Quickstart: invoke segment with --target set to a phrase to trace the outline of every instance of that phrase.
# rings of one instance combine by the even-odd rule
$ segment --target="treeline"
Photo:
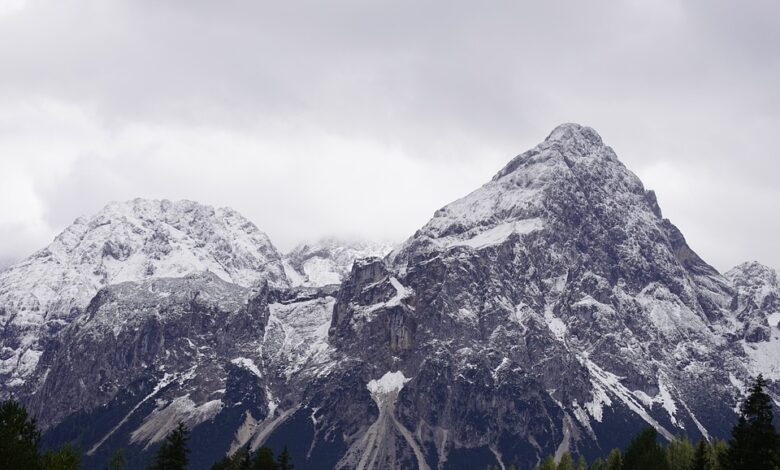
[[[740,408],[740,414],[729,441],[714,440],[709,442],[701,438],[696,445],[686,438],[676,438],[665,447],[660,445],[656,431],[650,427],[640,432],[623,452],[616,449],[588,464],[582,455],[575,459],[570,453],[564,453],[558,462],[551,455],[535,466],[534,470],[780,470],[780,437],[774,425],[771,399],[765,391],[766,381],[759,375]],[[82,470],[82,454],[77,447],[67,444],[58,449],[39,452],[40,434],[35,420],[17,400],[10,399],[0,403],[0,470]],[[276,458],[270,448],[264,447],[254,452],[245,446],[214,464],[211,470],[290,470],[294,468],[287,448]],[[148,467],[149,470],[185,470],[189,464],[188,429],[180,423],[161,443]],[[123,450],[118,449],[107,464],[107,470],[125,470],[128,466]],[[498,470],[497,466],[488,465],[487,470]],[[516,466],[510,465],[507,470],[519,470]]]
[[[66,444],[58,449],[41,452],[39,448],[41,436],[34,418],[30,417],[22,404],[12,398],[0,403],[0,470],[83,470],[82,454],[79,448],[71,444]],[[231,455],[223,458],[212,466],[212,470],[293,470],[294,466],[286,446],[276,459],[272,449],[264,447],[253,453],[246,447],[240,449]],[[148,466],[148,470],[186,470],[190,462],[188,444],[189,432],[186,426],[180,423],[175,429],[166,435]],[[122,449],[118,449],[107,462],[106,470],[127,470],[129,465]]]
[[[676,438],[664,448],[659,443],[656,431],[649,427],[636,435],[624,452],[616,448],[607,455],[596,459],[590,464],[581,455],[576,461],[570,453],[565,452],[557,463],[553,456],[547,456],[541,463],[534,466],[533,470],[780,470],[780,437],[773,423],[773,412],[771,399],[765,391],[766,381],[760,374],[749,391],[746,401],[741,405],[739,418],[732,430],[732,437],[728,442],[720,440],[708,441],[701,438],[696,445],[684,437]],[[487,470],[497,470],[498,466],[487,465]],[[507,470],[518,470],[515,465],[510,465]]]

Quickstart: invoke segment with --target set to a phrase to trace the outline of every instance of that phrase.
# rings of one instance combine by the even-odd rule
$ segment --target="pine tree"
[[[577,466],[577,470],[587,470],[587,463],[584,457],[585,456],[580,456],[578,460]]]
[[[107,464],[107,470],[127,470],[127,461],[124,455],[124,449],[120,448],[115,451],[110,459]]]
[[[279,470],[293,470],[295,466],[291,463],[291,459],[288,450],[287,446],[285,446],[277,461]]]
[[[708,442],[702,438],[699,441],[695,449],[693,459],[692,458],[691,470],[717,470],[716,459]]]
[[[606,463],[606,470],[622,470],[623,466],[623,460],[622,455],[619,449],[615,448],[609,454]]]
[[[773,424],[773,412],[770,398],[764,390],[767,381],[760,374],[751,388],[745,401],[741,406],[739,420],[732,430],[732,438],[726,458],[726,467],[731,470],[768,469],[777,470],[780,466],[780,438]]]
[[[657,432],[652,428],[646,428],[635,437],[629,445],[624,455],[622,470],[644,470],[648,469],[659,470],[668,470],[668,465],[665,453],[657,441]]]
[[[693,461],[694,453],[694,448],[690,441],[686,438],[675,438],[668,446],[666,449],[666,453],[667,461],[671,470],[690,470]]]
[[[252,465],[251,454],[248,447],[242,447],[230,455],[225,457],[211,467],[211,470],[252,470]]]
[[[572,456],[569,452],[565,452],[562,456],[557,466],[557,470],[574,470],[574,464]]]
[[[715,470],[727,470],[726,463],[726,457],[728,450],[728,445],[725,441],[718,439],[714,439],[710,444],[715,462]]]
[[[548,456],[542,463],[540,469],[541,470],[557,470],[557,467],[552,456]]]
[[[75,447],[69,444],[66,444],[56,451],[50,450],[45,452],[40,459],[40,468],[43,470],[78,470],[82,469],[81,458],[81,452]]]
[[[252,470],[278,470],[278,466],[274,458],[274,455],[272,449],[265,447],[261,447],[256,453],[252,465]]]
[[[167,435],[156,453],[154,462],[150,468],[152,470],[186,470],[189,460],[187,455],[189,452],[187,445],[189,439],[187,427],[182,423],[179,423],[177,427]]]
[[[506,469],[509,470],[517,470],[515,465],[514,464],[510,464],[508,468]]]
[[[589,470],[605,470],[607,469],[607,465],[605,461],[601,458],[598,458],[592,462],[589,468]]]
[[[12,398],[0,403],[0,468],[7,469],[36,469],[38,462],[38,448],[40,440],[40,433],[37,428],[36,420],[28,415],[26,410],[16,399]]]

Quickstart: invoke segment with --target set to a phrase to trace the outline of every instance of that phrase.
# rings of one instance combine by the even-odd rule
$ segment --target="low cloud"
[[[75,217],[96,211],[108,201],[144,197],[187,198],[214,205],[229,205],[250,217],[284,250],[304,240],[334,233],[397,241],[409,236],[441,206],[479,186],[513,156],[540,142],[557,123],[575,121],[595,127],[647,186],[656,190],[664,212],[683,230],[695,250],[721,270],[751,258],[780,268],[780,255],[774,245],[780,229],[776,210],[780,113],[780,71],[777,2],[673,1],[495,3],[488,6],[471,2],[207,2],[89,1],[63,2],[29,0],[0,8],[0,259],[18,259],[45,245]]]

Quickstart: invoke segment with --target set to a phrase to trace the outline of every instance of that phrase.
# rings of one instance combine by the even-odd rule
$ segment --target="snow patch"
[[[749,343],[745,341],[741,341],[743,348],[749,359],[747,366],[753,377],[763,373],[764,378],[774,381],[780,380],[780,348],[780,330],[773,328],[770,339],[767,341],[756,343]]]
[[[231,360],[231,363],[247,370],[254,374],[258,377],[262,378],[262,375],[259,369],[256,365],[252,359],[243,357],[238,357]]]
[[[553,313],[553,305],[548,305],[545,309],[544,314],[544,318],[547,325],[550,330],[553,334],[559,341],[564,342],[567,328],[563,321],[559,318]]]
[[[367,387],[370,392],[375,395],[378,394],[387,394],[394,391],[399,393],[405,383],[412,379],[410,379],[405,377],[401,371],[397,371],[395,372],[387,372],[379,379],[373,379],[367,383]]]
[[[534,231],[541,230],[544,226],[543,220],[537,218],[532,218],[504,223],[483,231],[467,239],[451,239],[445,238],[442,240],[446,246],[450,247],[455,246],[467,246],[478,249],[500,244],[507,240],[511,235],[516,233],[521,235],[530,233]]]
[[[603,370],[589,359],[582,356],[577,356],[580,360],[588,369],[593,377],[607,390],[614,395],[630,409],[658,431],[663,436],[670,441],[674,438],[673,434],[650,416],[648,412],[630,391],[620,383],[620,378],[612,373]]]

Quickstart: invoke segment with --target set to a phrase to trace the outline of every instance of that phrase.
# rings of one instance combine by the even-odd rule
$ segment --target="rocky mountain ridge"
[[[0,338],[0,384],[11,388],[21,385],[34,369],[43,350],[40,339],[54,334],[80,314],[101,287],[127,281],[139,281],[150,278],[177,277],[208,270],[226,281],[247,287],[263,281],[280,286],[287,286],[280,255],[265,234],[237,212],[227,208],[216,209],[189,201],[146,200],[137,199],[123,203],[111,203],[90,218],[79,218],[59,235],[49,246],[0,273],[0,323],[3,329]]]
[[[776,272],[756,264],[745,264],[722,276],[691,250],[679,230],[663,216],[654,195],[620,161],[594,130],[573,123],[557,127],[542,144],[516,157],[486,185],[436,212],[430,222],[385,257],[360,258],[335,244],[313,244],[273,260],[261,280],[244,284],[215,272],[146,279],[105,286],[55,334],[47,338],[40,360],[23,385],[23,398],[46,426],[45,442],[53,444],[75,439],[89,452],[89,464],[99,468],[114,447],[125,447],[138,466],[171,424],[181,419],[193,429],[194,462],[203,469],[226,452],[245,446],[289,444],[298,468],[471,468],[489,463],[531,465],[544,455],[568,450],[588,456],[625,443],[641,427],[652,425],[662,435],[725,436],[733,423],[734,408],[750,378],[761,372],[771,380],[771,394],[780,407],[780,333],[774,320],[778,293]],[[328,267],[305,271],[307,259]],[[290,267],[309,278],[290,279]],[[337,261],[345,251],[355,262]]]

